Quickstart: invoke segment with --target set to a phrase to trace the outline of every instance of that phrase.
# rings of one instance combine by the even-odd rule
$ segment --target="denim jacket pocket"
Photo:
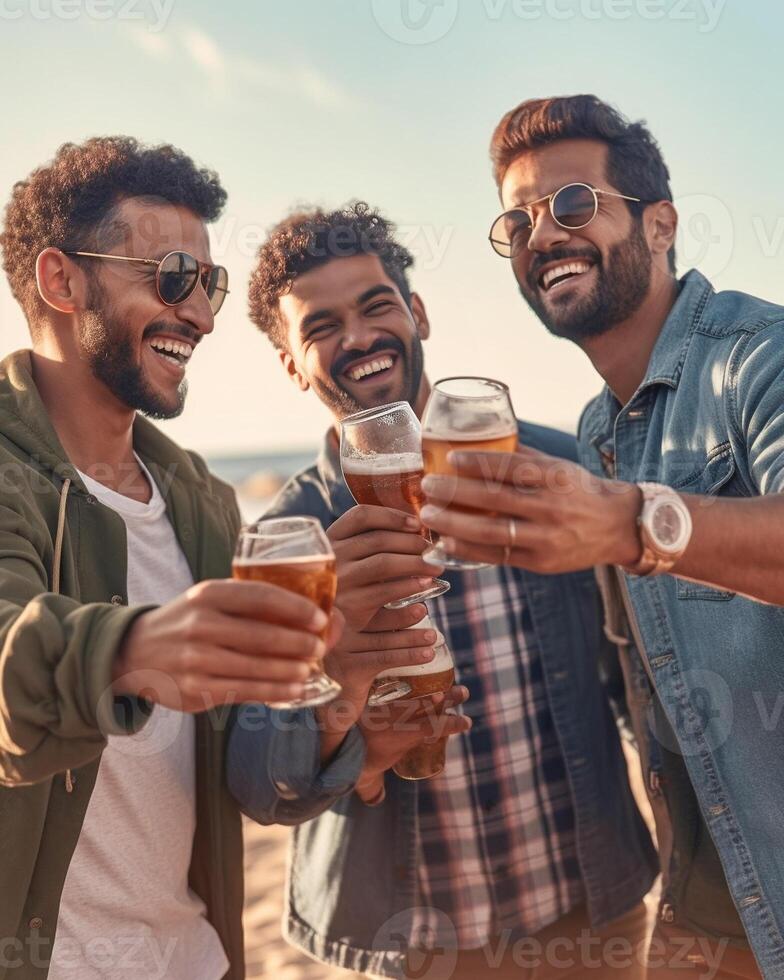
[[[678,489],[684,492],[706,496],[718,496],[722,487],[729,483],[736,471],[735,461],[729,444],[725,444],[713,450],[703,470],[697,477]],[[713,601],[728,601],[735,597],[735,592],[717,589],[701,584],[676,578],[676,593],[679,599],[699,599]]]

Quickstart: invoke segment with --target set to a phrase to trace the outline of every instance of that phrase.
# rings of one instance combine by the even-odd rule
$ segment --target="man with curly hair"
[[[387,611],[385,603],[421,590],[434,571],[421,557],[427,543],[405,514],[379,507],[356,506],[342,477],[337,433],[343,416],[361,409],[405,399],[420,416],[429,393],[422,347],[431,330],[424,302],[407,280],[413,257],[396,239],[393,225],[362,202],[333,212],[302,211],[279,223],[261,247],[250,285],[251,320],[270,338],[286,371],[301,390],[312,388],[334,417],[317,462],[290,480],[269,514],[311,513],[327,528],[339,562],[338,603],[348,622],[344,640],[329,654],[328,671],[340,680],[348,711],[285,719],[311,741],[311,767],[295,770],[277,749],[274,723],[257,732],[237,725],[229,743],[229,783],[245,812],[260,822],[295,824],[286,931],[291,942],[330,963],[373,975],[445,977],[638,977],[646,920],[641,900],[652,884],[655,862],[650,840],[631,796],[619,738],[597,668],[605,646],[592,574],[548,576],[495,568],[450,573],[451,592],[429,602],[430,614],[453,651],[459,685],[453,703],[465,701],[468,725],[450,727],[446,771],[432,781],[406,782],[389,771],[410,746],[412,733],[363,713],[374,674],[432,645],[434,639],[416,626],[427,612],[423,604]],[[566,434],[520,421],[521,442],[573,460],[576,443]],[[325,775],[317,761],[327,757],[332,768]]]
[[[14,186],[1,238],[5,272],[31,327],[32,350],[15,352],[0,363],[0,842],[0,974],[66,980],[161,978],[212,980],[244,978],[242,932],[242,851],[239,813],[225,786],[223,755],[232,702],[295,698],[324,645],[315,634],[327,624],[314,604],[268,585],[227,581],[239,520],[233,492],[210,474],[201,459],[182,450],[143,417],[171,418],[183,410],[187,364],[210,334],[227,289],[226,271],[211,261],[206,225],[220,214],[226,197],[217,177],[171,146],[146,147],[129,138],[113,136],[61,147],[54,159]]]

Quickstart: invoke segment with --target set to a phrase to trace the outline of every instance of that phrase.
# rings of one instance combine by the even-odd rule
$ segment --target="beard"
[[[89,307],[85,312],[79,326],[79,338],[94,377],[103,383],[120,402],[150,418],[162,420],[178,417],[183,410],[187,394],[187,382],[183,381],[178,388],[174,399],[167,398],[147,381],[139,359],[138,351],[128,334],[126,325],[114,316],[103,301],[102,291],[95,289],[91,292]],[[166,325],[153,323],[144,330],[143,339],[163,331],[172,332]]]
[[[407,401],[413,408],[419,390],[424,369],[424,358],[422,340],[414,333],[409,351],[397,337],[377,341],[368,350],[357,353],[346,354],[337,358],[331,369],[328,379],[314,377],[308,380],[317,395],[334,416],[342,418],[366,409],[394,401]],[[342,383],[342,376],[351,364],[374,354],[390,350],[395,351],[403,368],[403,392],[394,393],[391,385],[378,388],[375,392],[371,404],[362,404]]]
[[[634,221],[632,229],[627,238],[611,247],[605,264],[598,249],[556,249],[542,257],[530,270],[525,285],[520,284],[520,292],[532,310],[553,335],[577,342],[602,335],[634,314],[641,307],[650,286],[652,257],[643,233],[641,221]],[[597,281],[589,295],[579,301],[566,302],[562,310],[541,300],[537,281],[538,271],[544,263],[560,259],[571,260],[584,258],[594,263]]]

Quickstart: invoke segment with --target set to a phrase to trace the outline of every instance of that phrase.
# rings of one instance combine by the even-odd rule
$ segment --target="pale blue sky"
[[[229,267],[233,289],[211,337],[190,366],[191,392],[183,418],[165,425],[172,436],[200,451],[265,450],[314,445],[327,419],[313,397],[300,394],[285,377],[270,346],[247,321],[245,291],[258,235],[298,202],[336,205],[352,197],[365,198],[398,222],[418,259],[412,280],[428,306],[434,331],[426,351],[431,377],[452,373],[485,373],[509,382],[519,415],[568,427],[600,383],[578,349],[549,337],[519,299],[508,265],[488,248],[485,233],[499,209],[486,155],[490,133],[502,112],[525,97],[593,91],[635,118],[644,117],[663,147],[683,221],[679,270],[696,263],[722,288],[740,288],[784,303],[784,214],[780,51],[784,10],[775,0],[402,0],[292,0],[211,3],[186,0],[0,0],[0,78],[6,123],[0,170],[0,196],[65,141],[118,131],[153,141],[168,140],[219,171],[230,196],[227,214],[213,234],[213,255]],[[26,326],[3,281],[0,294],[5,351],[26,344]]]

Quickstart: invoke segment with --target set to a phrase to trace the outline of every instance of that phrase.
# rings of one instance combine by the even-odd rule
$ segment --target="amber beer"
[[[518,434],[515,430],[501,435],[494,434],[483,437],[472,434],[468,437],[460,433],[423,433],[423,459],[425,472],[429,474],[444,475],[456,475],[456,471],[447,460],[448,453],[452,451],[490,452],[511,453],[516,451],[518,443]]]
[[[435,659],[425,664],[393,668],[380,674],[376,679],[377,684],[403,683],[411,690],[400,703],[426,698],[434,694],[448,692],[455,684],[455,671],[451,653],[442,634],[438,632],[438,637],[434,647]],[[432,744],[420,744],[411,749],[394,767],[394,772],[403,779],[413,780],[430,778],[444,771],[447,735]],[[422,628],[421,623],[414,628]]]
[[[423,456],[425,473],[443,475],[456,475],[456,471],[447,460],[448,452],[455,451],[495,452],[511,453],[516,451],[518,444],[518,434],[516,430],[502,435],[494,435],[478,439],[473,433],[470,438],[466,438],[459,433],[450,433],[443,435],[423,433]],[[454,510],[466,513],[482,513],[482,509],[463,506],[454,506]],[[430,534],[434,544],[439,538],[437,532],[431,530]]]
[[[314,602],[329,617],[331,613],[337,589],[336,560],[325,556],[311,557],[294,556],[284,559],[266,561],[252,558],[235,558],[232,567],[233,579],[259,581],[274,585],[300,595]],[[328,624],[322,633],[322,639],[325,639],[329,629]]]
[[[422,457],[417,452],[396,454],[380,454],[373,459],[344,458],[342,462],[343,474],[349,489],[358,504],[382,506],[414,514],[425,504],[421,484],[424,473]]]

